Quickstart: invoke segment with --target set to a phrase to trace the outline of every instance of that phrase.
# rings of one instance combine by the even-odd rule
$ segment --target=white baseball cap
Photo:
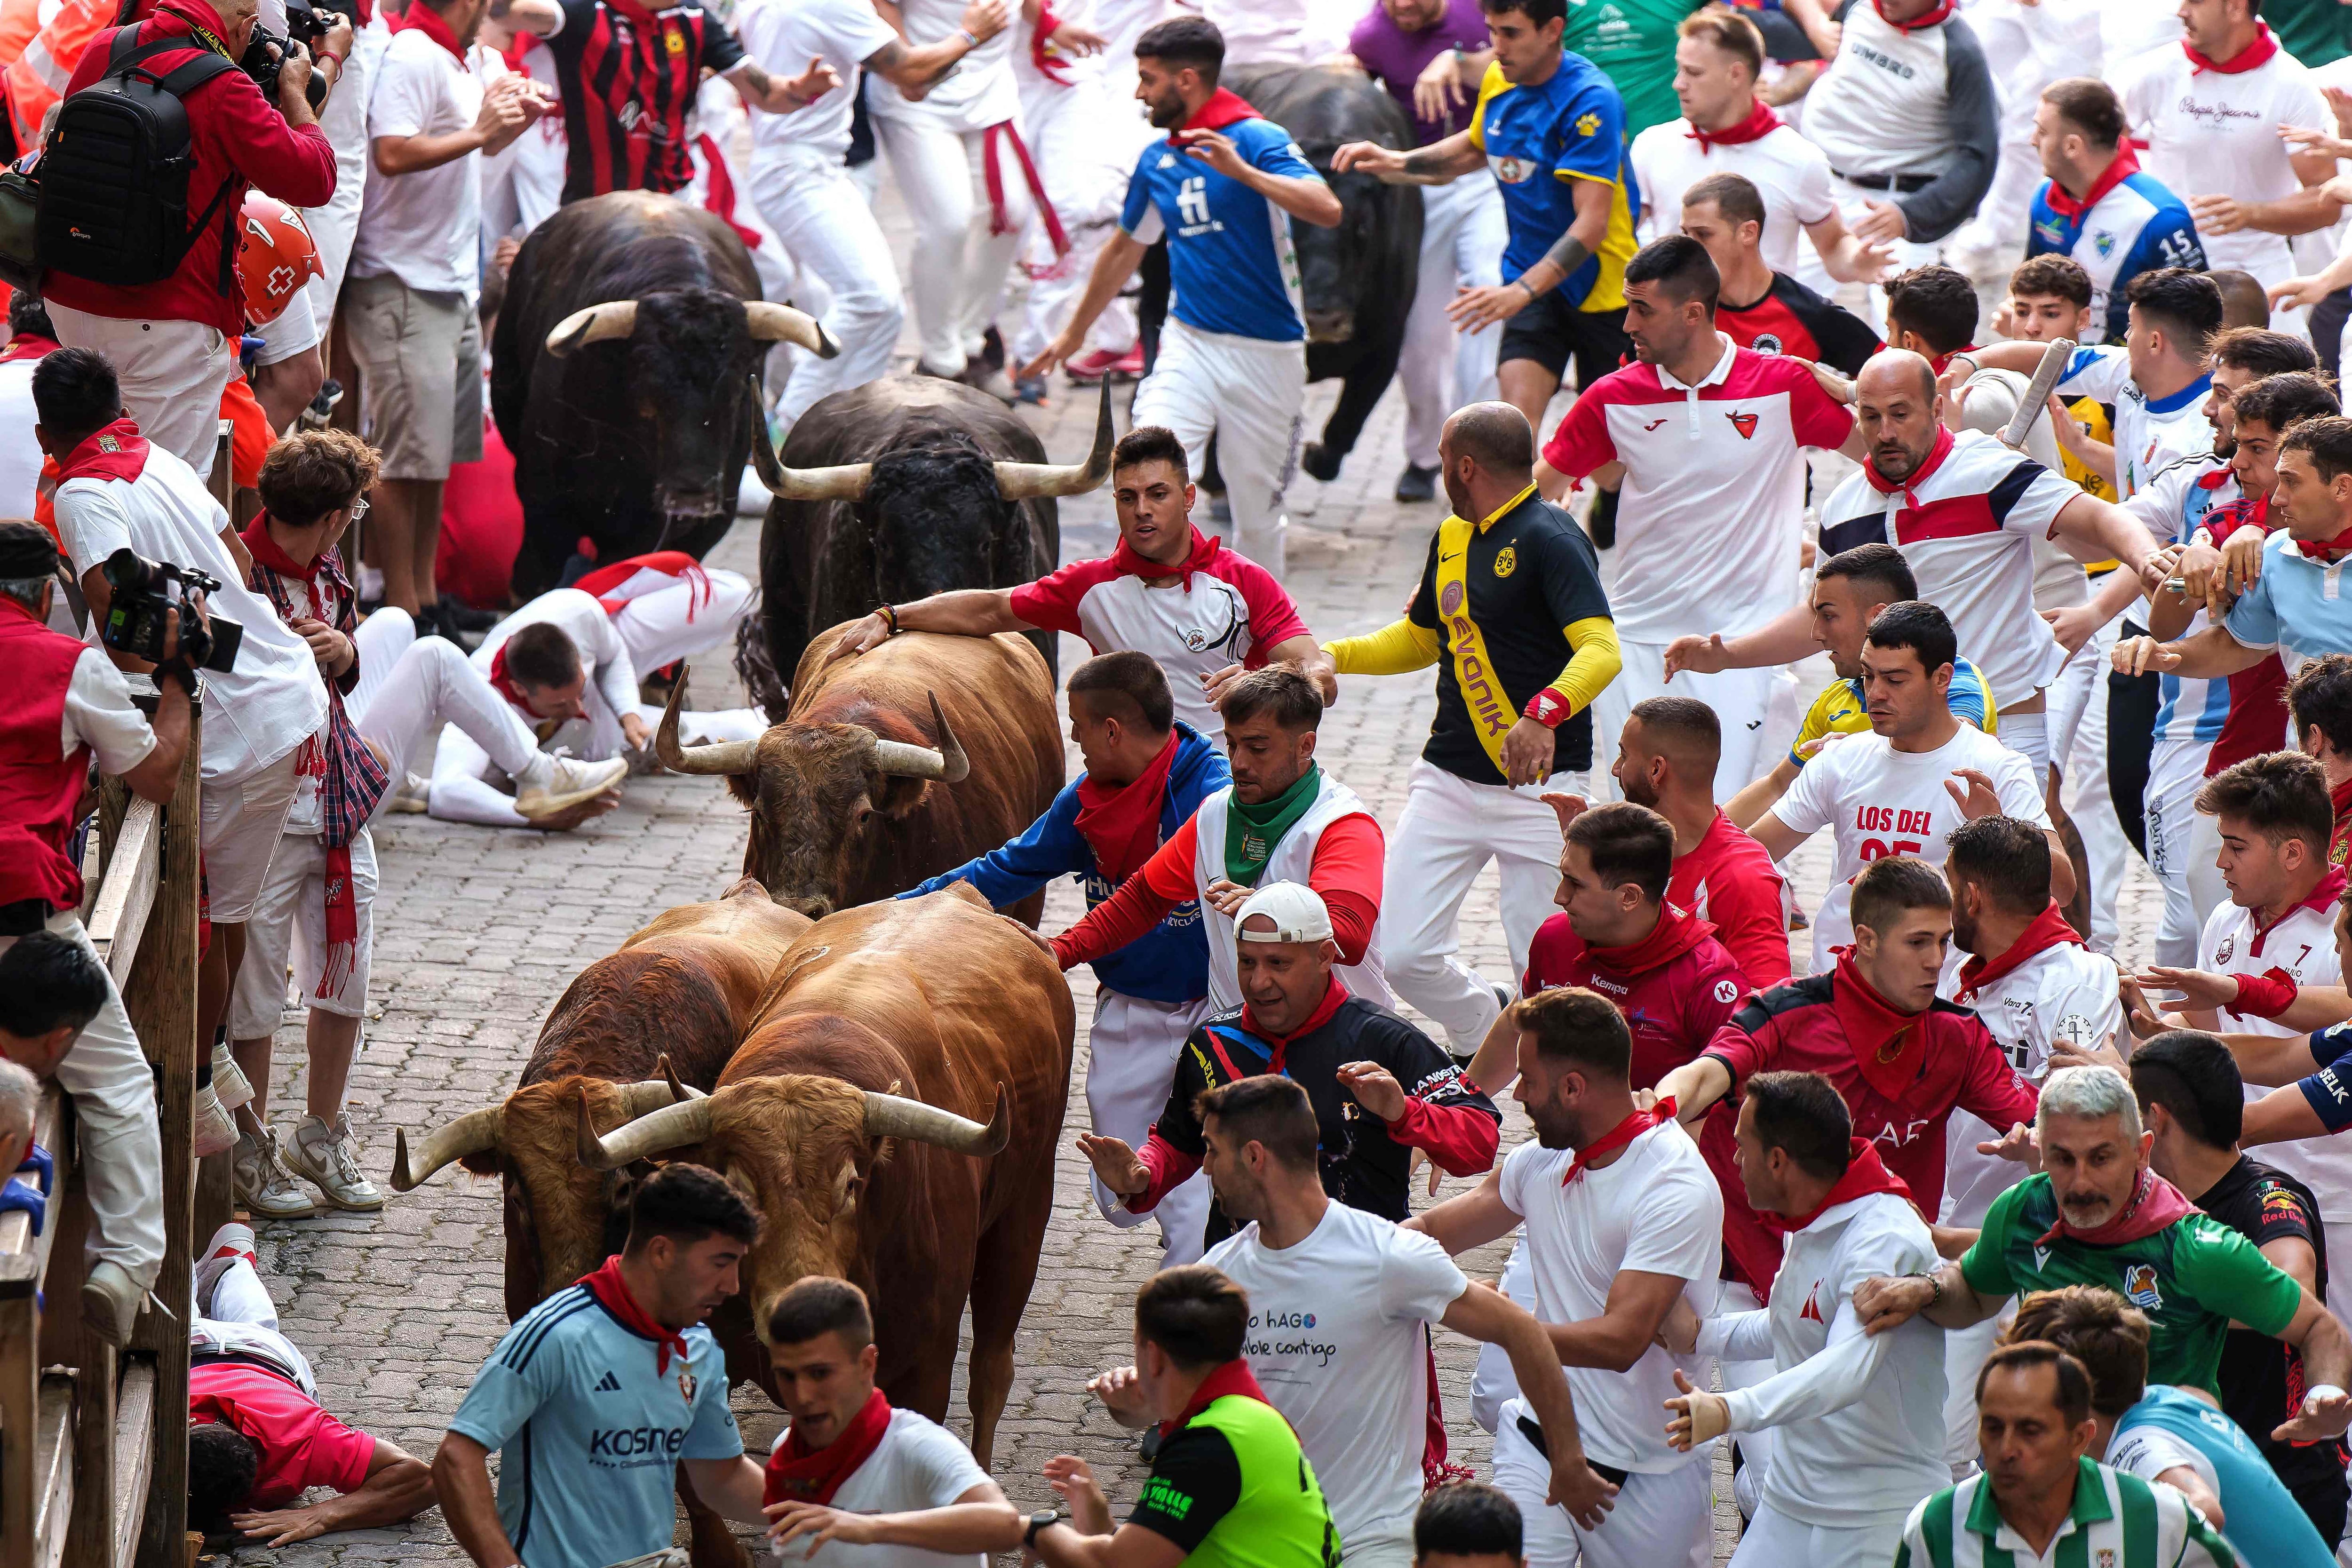
[[[1244,901],[1235,916],[1235,940],[1284,943],[1315,942],[1334,940],[1333,927],[1324,900],[1308,887],[1286,881],[1262,886]],[[1256,915],[1272,920],[1276,929],[1271,932],[1247,930],[1245,922]]]

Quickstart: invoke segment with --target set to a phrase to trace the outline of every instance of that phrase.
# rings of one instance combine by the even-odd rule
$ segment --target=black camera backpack
[[[47,268],[101,284],[130,288],[163,281],[174,273],[196,237],[216,216],[223,217],[220,290],[226,296],[235,289],[236,211],[227,201],[242,182],[232,174],[191,225],[188,185],[194,155],[184,97],[205,83],[239,68],[234,61],[182,36],[138,45],[136,27],[124,27],[111,38],[106,70],[97,81],[62,100],[37,170],[40,190],[36,227],[40,262]],[[146,65],[150,58],[196,50],[185,62],[160,74]]]

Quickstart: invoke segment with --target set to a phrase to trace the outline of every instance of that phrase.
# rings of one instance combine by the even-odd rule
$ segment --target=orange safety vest
[[[5,92],[18,146],[27,150],[39,144],[44,121],[51,106],[60,99],[84,51],[98,34],[115,26],[118,0],[66,0],[54,17],[29,40],[17,57],[7,61],[0,78],[0,92]],[[12,12],[20,0],[6,0]]]

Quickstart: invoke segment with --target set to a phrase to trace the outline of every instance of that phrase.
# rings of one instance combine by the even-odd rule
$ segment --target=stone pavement
[[[351,1095],[366,1168],[383,1183],[395,1125],[417,1131],[502,1096],[512,1085],[549,1008],[574,973],[665,908],[715,897],[741,868],[743,815],[714,780],[667,776],[631,781],[621,809],[568,836],[493,830],[399,816],[380,826],[374,994]],[[374,1216],[338,1215],[259,1226],[259,1256],[289,1332],[312,1354],[324,1403],[345,1420],[428,1458],[477,1367],[503,1332],[499,1188],[451,1168]],[[1142,1475],[1130,1440],[1081,1391],[1087,1375],[1129,1359],[1129,1301],[1155,1261],[1154,1228],[1120,1232],[1098,1219],[1086,1188],[1084,1163],[1066,1147],[1059,1162],[1055,1217],[1019,1340],[1016,1380],[1000,1432],[994,1472],[1018,1507],[1051,1501],[1037,1469],[1056,1452],[1088,1457],[1116,1504],[1131,1499]],[[1293,517],[1289,583],[1316,632],[1326,637],[1370,630],[1395,615],[1412,594],[1439,508],[1398,506],[1388,498],[1402,450],[1402,402],[1392,388],[1339,482],[1324,490],[1311,518]],[[1349,680],[1322,731],[1321,758],[1393,824],[1433,708],[1430,676]],[[341,1535],[273,1552],[247,1547],[240,1559],[277,1556],[298,1568],[371,1562],[463,1563],[436,1510],[400,1529]],[[1456,1458],[1484,1469],[1489,1444],[1465,1415],[1474,1346],[1441,1332],[1436,1349]],[[1463,910],[1463,952],[1493,977],[1507,973],[1491,870]],[[1034,420],[1056,460],[1083,453],[1094,399],[1061,387]],[[1108,496],[1100,491],[1064,506],[1065,558],[1106,553],[1115,535]],[[298,1114],[302,1081],[299,1013],[280,1026],[272,1101],[280,1121]],[[2124,911],[2124,958],[2145,960],[2159,901],[2136,861]],[[748,1438],[763,1451],[782,1424],[762,1394],[739,1390],[735,1403]],[[710,560],[756,576],[758,521],[745,520]],[[701,701],[740,700],[723,658],[705,658],[694,673]],[[1046,930],[1060,931],[1083,910],[1076,887],[1065,881],[1048,895]],[[1822,891],[1827,856],[1810,845],[1796,868],[1807,908]],[[1500,1274],[1499,1246],[1463,1259],[1474,1276]],[[1720,1486],[1718,1543],[1727,1556],[1737,1520]],[[1506,1149],[1529,1133],[1516,1103],[1506,1106]],[[1082,1029],[1091,1012],[1091,975],[1073,973]],[[1336,388],[1313,389],[1309,429],[1318,427]],[[961,1372],[950,1426],[968,1436]],[[1081,1084],[1073,1082],[1071,1131],[1085,1125]],[[1064,671],[1086,656],[1082,644],[1066,638]]]

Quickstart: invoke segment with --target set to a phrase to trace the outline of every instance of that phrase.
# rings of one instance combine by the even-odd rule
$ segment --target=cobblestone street
[[[416,1131],[501,1097],[513,1084],[549,1008],[575,973],[667,907],[715,897],[740,871],[744,816],[714,779],[666,776],[631,781],[621,809],[568,836],[492,830],[400,816],[380,824],[374,992],[352,1097],[366,1168],[386,1189],[395,1126]],[[260,1259],[289,1333],[311,1352],[323,1402],[344,1419],[429,1458],[474,1370],[503,1331],[499,1189],[452,1169],[373,1216],[340,1215],[260,1226]],[[1017,1373],[995,1452],[995,1474],[1020,1507],[1050,1500],[1037,1468],[1055,1452],[1087,1456],[1122,1514],[1141,1476],[1132,1443],[1081,1390],[1088,1374],[1129,1359],[1129,1301],[1156,1257],[1153,1227],[1120,1232],[1099,1220],[1066,1135],[1052,1231],[1019,1340]],[[1402,400],[1392,388],[1342,477],[1302,516],[1295,492],[1289,582],[1316,633],[1328,637],[1375,628],[1408,601],[1440,506],[1398,506],[1388,495],[1402,460]],[[1321,759],[1393,824],[1432,710],[1430,676],[1350,681],[1322,730]],[[462,1563],[437,1510],[402,1529],[339,1536],[275,1552],[251,1548],[237,1555],[314,1568],[331,1562]],[[1484,1469],[1488,1442],[1466,1417],[1473,1346],[1441,1333],[1436,1350],[1456,1458]],[[1507,972],[1491,871],[1464,910],[1464,952],[1494,978]],[[1052,408],[1033,413],[1055,460],[1082,456],[1094,400],[1056,384]],[[1115,536],[1107,492],[1064,505],[1064,558],[1106,554]],[[2124,908],[2122,957],[2146,958],[2158,902],[2136,861]],[[294,1114],[301,1089],[299,1014],[287,1014],[271,1100],[280,1121]],[[724,659],[708,656],[693,671],[698,705],[741,700]],[[755,577],[760,522],[745,519],[710,559]],[[762,1394],[737,1393],[747,1439],[763,1451],[781,1422]],[[1059,931],[1082,910],[1076,887],[1064,881],[1050,892],[1045,929]],[[1816,844],[1798,865],[1804,905],[1818,901],[1827,858]],[[1081,1075],[1093,983],[1077,971]],[[1462,1260],[1474,1275],[1499,1274],[1500,1247]],[[1528,1135],[1525,1117],[1507,1106],[1506,1149]],[[1317,427],[1337,388],[1313,389],[1308,428]],[[968,1436],[961,1370],[950,1426]],[[1072,1083],[1070,1132],[1086,1126],[1080,1083]],[[1063,672],[1086,656],[1082,644],[1065,638]]]

